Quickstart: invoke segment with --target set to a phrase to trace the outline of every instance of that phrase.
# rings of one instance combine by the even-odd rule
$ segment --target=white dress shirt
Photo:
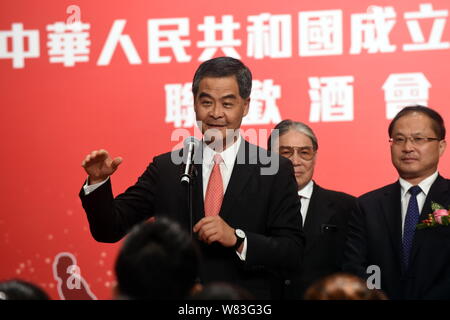
[[[222,178],[223,184],[223,189],[225,194],[232,173],[239,148],[242,140],[242,136],[239,136],[236,142],[232,145],[222,152],[218,153],[208,147],[203,141],[203,157],[202,168],[203,190],[203,196],[205,200],[207,187],[212,170],[214,166],[214,162],[213,159],[215,154],[220,154],[223,161],[220,165],[220,170]]]
[[[103,181],[95,184],[89,185],[88,184],[88,179],[86,179],[86,182],[83,188],[85,195],[87,195],[89,194],[105,183],[109,180],[109,177]]]
[[[421,213],[427,196],[432,185],[438,176],[438,172],[437,171],[430,176],[419,183],[418,185],[421,189],[421,192],[416,195],[419,211]],[[403,232],[406,214],[408,205],[411,195],[408,191],[413,185],[407,181],[399,177],[399,181],[401,188],[401,203],[402,225],[402,238],[403,236]],[[431,207],[426,209],[431,212]]]
[[[298,195],[300,196],[301,206],[300,213],[301,211],[302,221],[302,226],[304,226],[309,205],[313,191],[314,184],[313,180],[310,180],[302,189],[298,191]]]

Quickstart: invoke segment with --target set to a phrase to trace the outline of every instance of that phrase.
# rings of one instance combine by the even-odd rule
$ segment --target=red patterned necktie
[[[214,161],[214,166],[211,173],[207,187],[205,198],[205,216],[215,216],[219,214],[222,203],[223,197],[223,183],[221,174],[220,169],[220,164],[223,160],[220,154],[216,154],[213,159]]]

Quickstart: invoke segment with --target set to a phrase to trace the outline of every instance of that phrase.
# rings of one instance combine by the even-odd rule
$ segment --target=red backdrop
[[[358,195],[394,181],[396,173],[390,162],[387,128],[396,106],[420,102],[434,108],[449,120],[448,102],[450,62],[449,0],[341,1],[319,0],[299,3],[281,0],[211,2],[202,0],[190,2],[176,0],[115,2],[107,1],[0,1],[0,73],[2,154],[0,162],[3,173],[0,182],[2,205],[0,216],[0,279],[19,278],[38,283],[55,298],[77,298],[57,289],[75,281],[63,266],[69,261],[78,266],[84,280],[80,288],[91,289],[90,296],[102,299],[110,298],[114,281],[113,265],[119,244],[104,244],[93,241],[78,195],[85,176],[80,162],[90,150],[105,148],[114,156],[122,156],[125,160],[113,178],[114,193],[119,193],[134,182],[155,155],[168,151],[180,141],[170,141],[175,129],[184,127],[192,133],[189,82],[202,59],[223,55],[239,56],[251,69],[255,80],[251,116],[243,128],[271,129],[278,120],[289,118],[309,123],[319,138],[319,154],[314,178],[322,186]],[[448,155],[444,155],[440,167],[441,174],[449,176]],[[265,146],[262,138],[258,143]]]

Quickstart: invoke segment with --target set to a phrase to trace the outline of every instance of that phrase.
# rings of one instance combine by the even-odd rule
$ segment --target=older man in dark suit
[[[302,263],[296,271],[286,273],[281,282],[281,296],[286,299],[302,299],[307,288],[314,282],[328,275],[341,271],[342,258],[347,228],[348,219],[355,205],[355,198],[345,193],[324,189],[313,181],[313,175],[317,157],[318,141],[316,136],[310,127],[303,123],[290,120],[283,120],[274,129],[268,143],[269,147],[278,152],[286,158],[290,159],[294,167],[294,172],[297,184],[298,194],[301,199],[301,210],[297,213],[302,216],[303,226],[299,226],[299,229],[303,228],[306,240]]]
[[[438,174],[438,163],[446,148],[444,120],[435,110],[421,106],[413,106],[402,109],[391,122],[388,132],[390,138],[392,162],[399,175],[399,181],[368,193],[358,198],[358,208],[349,223],[349,234],[345,257],[344,270],[368,279],[372,286],[381,283],[381,289],[392,299],[450,299],[450,226],[441,225],[438,219],[433,218],[422,225],[418,227],[424,220],[428,220],[433,211],[432,206],[433,202],[448,210],[450,202],[450,182]],[[369,265],[377,267],[368,269]],[[448,214],[446,209],[442,214]]]
[[[213,281],[226,281],[246,288],[257,298],[271,298],[270,281],[275,269],[295,266],[299,263],[303,245],[303,235],[298,226],[301,222],[297,213],[300,205],[296,192],[296,187],[292,166],[289,161],[278,156],[270,156],[271,162],[267,163],[267,151],[250,144],[240,136],[239,131],[242,119],[248,112],[252,79],[250,70],[238,60],[226,56],[203,62],[197,70],[193,80],[194,109],[203,133],[203,140],[196,151],[200,158],[195,165],[197,176],[192,185],[193,222],[186,207],[186,191],[180,183],[180,175],[184,166],[171,161],[179,155],[179,150],[157,156],[134,185],[114,199],[109,177],[123,160],[119,158],[112,159],[105,150],[94,151],[85,158],[82,164],[88,175],[88,179],[80,194],[94,238],[103,242],[114,242],[119,240],[136,224],[151,217],[168,216],[188,229],[192,222],[204,257],[199,278],[205,283]]]

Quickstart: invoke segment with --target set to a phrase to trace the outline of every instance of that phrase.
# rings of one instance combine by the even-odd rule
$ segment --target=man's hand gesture
[[[89,177],[88,182],[89,185],[98,183],[103,181],[115,172],[122,161],[122,157],[117,157],[113,159],[109,156],[109,154],[106,150],[103,149],[99,150],[93,151],[85,157],[81,164],[87,173]]]

